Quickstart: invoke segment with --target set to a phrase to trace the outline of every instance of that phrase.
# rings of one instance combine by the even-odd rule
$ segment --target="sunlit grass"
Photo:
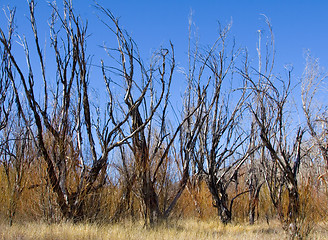
[[[144,228],[141,223],[136,223],[128,222],[110,225],[82,224],[73,224],[69,223],[53,224],[38,223],[18,224],[11,227],[4,225],[0,225],[0,235],[1,239],[19,239],[23,240],[50,239],[66,240],[85,239],[112,239],[110,240],[130,239],[134,240],[141,239],[164,239],[171,240],[188,239],[192,240],[211,239],[277,239],[281,240],[287,238],[277,221],[269,224],[263,223],[259,223],[252,226],[245,224],[232,224],[225,226],[214,220],[209,221],[189,220],[181,220],[172,222],[153,229]],[[328,239],[328,231],[321,228],[317,231],[314,231],[309,239]]]

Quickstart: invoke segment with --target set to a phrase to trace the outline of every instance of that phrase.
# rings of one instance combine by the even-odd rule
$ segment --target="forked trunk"
[[[161,213],[159,207],[158,197],[155,191],[154,186],[154,185],[147,174],[147,173],[143,172],[142,174],[141,172],[142,184],[142,188],[141,190],[143,203],[145,208],[144,209],[145,226],[148,226],[153,227],[159,223],[161,218]]]
[[[225,205],[221,203],[217,208],[218,210],[218,216],[219,216],[222,223],[226,225],[227,224],[231,223],[231,212]]]
[[[224,189],[217,186],[212,181],[208,183],[208,186],[212,195],[214,205],[213,203],[213,205],[216,209],[217,207],[218,215],[218,216],[223,224],[225,224],[225,225],[231,222],[231,211],[228,207],[228,197]]]

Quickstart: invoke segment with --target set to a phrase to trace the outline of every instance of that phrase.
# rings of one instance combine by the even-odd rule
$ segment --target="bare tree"
[[[116,35],[118,44],[118,48],[114,49],[107,49],[111,52],[118,52],[120,57],[118,73],[122,77],[127,88],[126,94],[124,100],[125,106],[119,106],[123,111],[130,111],[130,128],[127,133],[126,129],[121,128],[121,135],[124,137],[130,134],[132,142],[126,142],[133,154],[134,160],[134,173],[130,174],[129,178],[135,179],[136,194],[142,201],[144,217],[146,225],[153,226],[163,220],[168,218],[181,195],[189,178],[189,169],[192,150],[198,135],[200,127],[200,119],[198,114],[198,110],[201,104],[201,94],[197,99],[197,104],[190,106],[186,106],[183,110],[182,118],[177,121],[176,127],[169,128],[169,121],[167,117],[169,113],[170,89],[175,68],[174,48],[171,42],[170,49],[161,48],[159,51],[155,52],[148,68],[142,61],[136,45],[131,38],[128,33],[121,28],[116,18],[112,15],[110,11],[100,7],[104,14],[115,24],[115,28],[108,26]],[[167,189],[167,184],[170,178],[169,167],[175,163],[176,167],[181,169],[181,176],[176,184],[176,188],[169,193]],[[181,156],[176,156],[173,152],[173,147],[176,143],[177,136],[180,136],[179,145]],[[148,94],[150,98],[135,98],[134,95],[137,90],[143,95]],[[109,77],[105,76],[109,85],[112,81]],[[107,68],[103,66],[103,71]],[[195,124],[190,123],[195,120]],[[135,89],[132,88],[135,83]],[[141,81],[137,81],[138,77]]]
[[[317,59],[315,59],[308,53],[306,60],[306,66],[303,74],[302,81],[302,104],[309,132],[314,140],[315,143],[319,149],[323,160],[327,170],[328,168],[328,136],[327,134],[328,124],[327,105],[319,102],[320,92],[325,93],[326,91],[324,84],[327,74],[320,72],[320,67]],[[320,176],[325,176],[327,173],[327,171]]]
[[[20,119],[19,112],[14,113],[12,110],[13,106],[13,92],[10,83],[10,79],[8,76],[7,72],[12,70],[12,65],[9,58],[10,58],[9,51],[1,45],[0,48],[1,67],[0,72],[0,139],[0,156],[1,154],[0,164],[1,162],[5,173],[9,198],[8,212],[9,224],[12,225],[14,217],[16,213],[17,205],[20,196],[24,188],[24,174],[27,169],[25,154],[27,142],[27,135],[23,131],[23,129],[19,121]],[[9,22],[8,27],[8,39],[12,40],[15,28],[13,21],[15,14],[15,9],[7,11],[3,10]],[[16,116],[18,121],[14,121]],[[9,47],[11,50],[11,44]]]
[[[285,88],[282,94],[279,93],[277,88],[270,84],[271,89],[265,89],[265,99],[261,98],[260,102],[260,106],[257,110],[253,109],[252,110],[259,127],[259,133],[263,144],[266,148],[268,152],[267,160],[262,163],[264,168],[264,174],[267,186],[269,190],[272,201],[279,215],[282,222],[292,231],[292,235],[298,235],[298,220],[300,208],[299,195],[297,176],[302,157],[301,152],[301,147],[303,132],[300,127],[296,134],[295,139],[291,145],[290,141],[291,141],[288,131],[287,121],[284,115],[286,106],[289,88]],[[285,186],[288,193],[288,209],[285,217],[282,204],[282,195]],[[267,162],[269,158],[272,162]]]
[[[11,68],[6,67],[6,73],[12,84],[15,95],[15,100],[21,110],[21,115],[27,125],[26,113],[22,110],[21,105],[22,101],[18,86],[22,85],[22,90],[35,124],[33,128],[28,128],[34,142],[47,166],[47,174],[52,188],[56,196],[56,200],[64,217],[78,221],[86,217],[84,206],[89,194],[103,187],[106,181],[106,171],[108,164],[108,156],[110,151],[124,143],[138,133],[149,122],[155,111],[151,113],[149,119],[140,125],[134,123],[132,132],[126,136],[122,135],[121,131],[131,116],[138,117],[135,113],[149,89],[150,80],[143,86],[138,86],[131,80],[127,83],[124,100],[129,106],[128,110],[119,116],[114,114],[114,107],[115,101],[109,87],[108,94],[109,101],[105,113],[93,114],[89,97],[89,89],[90,76],[89,72],[90,60],[86,51],[87,27],[83,23],[82,19],[74,14],[73,7],[70,1],[64,1],[64,11],[61,15],[56,5],[51,5],[53,10],[50,21],[51,47],[55,56],[54,62],[56,67],[56,82],[52,83],[47,75],[44,51],[40,46],[35,13],[35,4],[33,0],[29,2],[30,22],[34,39],[31,43],[24,37],[20,38],[25,53],[28,71],[24,71],[24,67],[19,64],[17,57],[11,50],[12,39],[10,33],[6,36],[3,30],[0,30],[1,38],[1,45],[8,54],[10,62],[10,66],[18,72],[16,76]],[[142,87],[140,94],[135,101],[131,99],[131,90],[133,86]],[[32,56],[36,56],[39,62],[41,75],[36,76],[37,69],[32,63]],[[36,96],[43,92],[44,98],[39,100]],[[104,74],[105,84],[108,86],[108,80]],[[100,122],[100,115],[104,115],[104,120]],[[8,23],[12,25],[12,18]],[[121,59],[123,66],[125,59]],[[100,148],[100,153],[96,150]]]
[[[270,23],[266,18],[271,35],[271,39],[267,46],[267,50],[272,50],[273,54],[271,60],[267,51],[263,70],[261,67],[262,63],[260,45],[258,49],[259,61],[259,70],[255,71],[258,76],[258,81],[254,81],[245,64],[245,68],[242,74],[249,82],[254,94],[256,100],[249,104],[249,108],[258,126],[258,134],[264,147],[266,152],[262,152],[261,162],[265,181],[269,191],[272,202],[277,212],[285,230],[289,232],[292,238],[299,236],[301,226],[299,217],[300,211],[299,189],[297,177],[302,157],[301,150],[302,139],[304,131],[300,127],[289,125],[288,104],[291,97],[291,70],[287,70],[287,81],[278,79],[271,73],[274,65],[274,42],[272,30]],[[288,196],[288,207],[286,215],[283,209],[283,205],[282,196],[286,189]],[[298,129],[292,136],[291,128]]]
[[[258,205],[260,191],[263,184],[263,180],[261,183],[261,163],[264,163],[265,159],[265,150],[264,146],[260,143],[258,139],[257,128],[257,123],[254,115],[251,115],[251,125],[250,144],[253,148],[257,147],[257,151],[253,152],[250,156],[249,161],[249,176],[248,180],[249,194],[249,223],[254,225],[255,217],[255,210]],[[261,30],[258,30],[258,44],[257,48],[258,58],[258,72],[261,73],[262,71],[262,63],[261,40],[262,34]],[[268,58],[266,58],[265,63],[265,72],[270,75],[273,69]],[[262,95],[253,95],[250,105],[252,106],[256,102],[261,101],[260,96]],[[246,53],[245,63],[244,70],[245,68],[246,80],[248,75],[248,53]],[[275,39],[271,38],[271,46],[274,53],[274,40]],[[262,77],[260,73],[258,83],[260,86],[262,82]],[[267,52],[270,46],[267,42]],[[274,56],[273,54],[272,65],[274,61]],[[271,26],[269,25],[269,29],[271,30]],[[266,19],[268,25],[268,19]]]
[[[1,60],[0,71],[0,132],[7,125],[10,112],[13,102],[13,98],[12,89],[10,86],[10,80],[7,74],[7,69],[11,69],[13,67],[12,66],[9,59],[10,56],[8,51],[5,47],[1,46],[0,47],[0,56]],[[14,20],[15,14],[16,9],[13,9],[8,11],[8,14],[5,10],[4,13],[9,21],[8,28],[8,39],[10,43],[13,36],[15,28],[13,20]],[[8,48],[11,49],[12,45],[9,45]]]
[[[200,51],[196,48],[194,56],[196,59],[191,70],[195,83],[193,84],[195,93],[201,89],[207,89],[204,98],[201,109],[202,113],[201,128],[195,152],[195,162],[203,179],[205,180],[213,198],[213,206],[218,210],[218,215],[224,224],[231,222],[231,213],[234,199],[245,192],[238,193],[233,197],[228,197],[228,189],[231,183],[238,180],[238,171],[252,150],[248,147],[245,153],[242,149],[247,139],[247,134],[241,127],[241,122],[245,108],[245,102],[248,96],[246,86],[244,80],[242,85],[237,87],[232,87],[234,76],[235,59],[238,54],[233,48],[229,56],[226,54],[226,39],[231,26],[229,25],[220,31],[218,38],[209,50]],[[195,63],[200,63],[200,66],[196,68]],[[194,70],[199,69],[197,72]]]

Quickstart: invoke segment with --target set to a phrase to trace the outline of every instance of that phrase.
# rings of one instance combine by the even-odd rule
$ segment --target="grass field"
[[[190,240],[213,239],[236,239],[240,240],[249,239],[277,239],[281,240],[286,238],[285,234],[278,223],[271,223],[270,226],[265,223],[259,223],[252,226],[247,224],[243,224],[223,226],[216,221],[183,220],[153,229],[147,229],[138,223],[123,223],[111,225],[77,224],[64,223],[60,224],[31,223],[27,224],[17,224],[11,227],[7,225],[0,225],[0,236],[2,240],[6,239],[35,240],[39,239],[48,240],[52,239],[61,240],[71,240],[79,239],[83,240],[90,239],[108,239],[112,240],[127,239],[163,239],[167,240],[186,239]],[[309,239],[328,239],[328,229],[318,226],[312,233]]]

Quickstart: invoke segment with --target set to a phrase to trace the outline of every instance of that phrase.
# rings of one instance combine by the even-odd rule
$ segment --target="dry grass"
[[[257,224],[252,226],[245,224],[223,226],[216,221],[183,220],[150,230],[143,227],[142,224],[129,222],[112,225],[79,224],[75,225],[68,223],[50,225],[42,223],[17,224],[11,227],[4,225],[0,225],[0,235],[1,239],[8,239],[32,240],[41,239],[45,240],[56,239],[60,240],[87,239],[112,239],[110,240],[129,239],[133,240],[142,239],[165,239],[170,240],[177,239],[188,239],[192,240],[211,239],[273,239],[277,239],[281,240],[287,237],[277,222],[269,225],[265,224]],[[328,231],[323,228],[318,228],[310,237],[310,239],[328,239]]]

